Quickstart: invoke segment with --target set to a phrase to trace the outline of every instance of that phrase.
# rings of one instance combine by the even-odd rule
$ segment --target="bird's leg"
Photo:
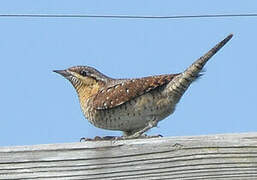
[[[158,122],[154,117],[152,121],[151,119],[146,126],[142,129],[138,129],[140,130],[134,132],[132,131],[125,131],[122,137],[108,136],[102,137],[96,136],[96,137],[92,139],[88,138],[81,138],[80,142],[85,141],[93,141],[110,140],[124,140],[129,139],[144,138],[150,138],[163,137],[160,135],[150,136],[144,135],[146,136],[141,135],[150,129],[157,126]]]
[[[127,136],[124,136],[124,139],[131,139],[140,137],[141,135],[150,129],[157,126],[158,122],[157,120],[152,120],[148,122],[147,126],[142,129],[141,129],[138,131],[137,131],[131,135]]]

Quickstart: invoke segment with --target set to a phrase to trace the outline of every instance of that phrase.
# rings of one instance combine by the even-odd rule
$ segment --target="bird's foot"
[[[163,136],[159,134],[160,135],[153,135],[149,136],[145,134],[135,137],[131,136],[105,136],[103,137],[97,136],[93,138],[88,138],[82,137],[80,140],[80,142],[93,141],[112,141],[121,140],[136,139],[142,139],[157,138],[163,137]]]
[[[95,138],[90,138],[82,137],[80,140],[80,142],[93,141],[99,141],[112,140],[116,140],[117,137],[115,136],[106,136],[102,137],[98,136],[93,137]]]
[[[142,129],[141,129],[138,131],[137,131],[134,133],[128,136],[125,137],[128,139],[133,139],[138,138],[145,135],[142,134],[144,133],[150,129],[157,126],[158,122],[157,120],[152,120],[148,122],[147,126],[146,126]]]
[[[163,136],[159,134],[157,135],[147,135],[145,134],[137,136],[137,133],[134,137],[134,134],[130,136],[124,136],[120,137],[124,140],[129,139],[143,139],[158,138],[163,137]]]

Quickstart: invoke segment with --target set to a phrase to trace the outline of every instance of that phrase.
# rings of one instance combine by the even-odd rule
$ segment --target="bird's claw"
[[[80,142],[93,141],[109,141],[107,140],[114,141],[121,140],[136,139],[142,139],[157,138],[163,137],[163,136],[159,134],[160,135],[155,135],[149,136],[145,134],[142,135],[137,137],[129,136],[103,136],[105,137],[96,136],[93,138],[88,138],[82,137],[80,140]]]

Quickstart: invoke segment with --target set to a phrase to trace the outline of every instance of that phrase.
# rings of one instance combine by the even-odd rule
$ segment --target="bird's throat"
[[[82,105],[83,104],[88,100],[88,97],[89,99],[92,95],[93,96],[98,93],[100,87],[98,83],[95,83],[89,86],[90,85],[86,85],[82,83],[76,86],[74,86],[77,92],[79,99]]]

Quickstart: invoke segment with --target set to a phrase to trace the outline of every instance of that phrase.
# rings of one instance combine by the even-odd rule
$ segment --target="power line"
[[[14,17],[23,18],[21,17],[28,18],[103,18],[122,19],[179,19],[198,18],[212,18],[231,17],[257,17],[257,13],[251,13],[247,14],[212,14],[192,15],[178,15],[166,16],[138,15],[97,15],[77,14],[0,14],[0,17],[7,17],[9,18]]]

